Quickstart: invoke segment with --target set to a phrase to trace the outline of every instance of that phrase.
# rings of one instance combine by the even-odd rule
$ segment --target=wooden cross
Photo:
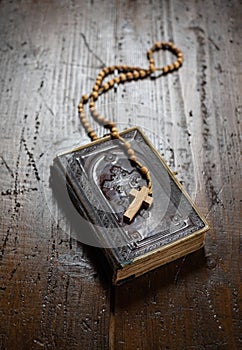
[[[142,206],[148,207],[152,204],[153,200],[154,199],[150,196],[149,195],[149,191],[147,187],[143,186],[140,191],[136,190],[137,189],[132,189],[129,194],[134,197],[135,197],[128,208],[124,214],[124,218],[127,222],[131,222],[135,216]]]

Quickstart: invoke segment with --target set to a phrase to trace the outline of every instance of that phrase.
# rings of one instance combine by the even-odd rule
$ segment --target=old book
[[[147,209],[142,208],[138,214],[131,223],[124,222],[123,215],[132,200],[129,195],[131,189],[140,189],[146,182],[128,159],[120,144],[120,140],[113,140],[106,136],[89,144],[58,155],[54,162],[54,166],[63,179],[63,183],[80,218],[80,241],[101,247],[113,270],[113,284],[120,284],[128,279],[136,277],[161,265],[169,262],[194,251],[204,246],[205,233],[209,228],[205,219],[200,213],[178,180],[162,158],[147,139],[141,130],[137,128],[130,128],[121,133],[122,137],[130,142],[142,164],[149,168],[153,183],[153,205]],[[92,233],[87,232],[87,222],[92,228]]]

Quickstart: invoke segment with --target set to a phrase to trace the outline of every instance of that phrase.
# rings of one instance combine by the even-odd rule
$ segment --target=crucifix
[[[130,223],[133,219],[134,217],[141,208],[143,206],[147,208],[148,207],[152,204],[153,200],[154,199],[150,196],[149,195],[149,190],[147,187],[143,186],[139,191],[135,189],[132,189],[129,194],[134,197],[135,197],[128,208],[124,214],[124,219],[128,222]]]

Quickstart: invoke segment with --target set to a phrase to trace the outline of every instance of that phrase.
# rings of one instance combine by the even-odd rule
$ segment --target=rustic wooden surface
[[[241,269],[240,232],[241,224],[241,130],[242,92],[241,31],[242,6],[240,1],[147,1],[100,1],[56,0],[50,1],[32,0],[13,1],[1,0],[0,5],[0,71],[1,131],[0,154],[1,185],[0,330],[0,350],[31,349],[148,349],[241,349],[242,344],[239,309],[241,298]],[[71,229],[57,206],[49,202],[48,172],[53,151],[85,139],[78,120],[76,108],[80,95],[89,91],[101,66],[119,63],[147,66],[146,51],[157,40],[172,40],[184,51],[185,61],[183,68],[174,74],[154,80],[148,80],[119,87],[116,93],[111,92],[100,101],[100,109],[123,126],[139,125],[146,130],[152,141],[177,171],[211,225],[204,249],[171,263],[119,288],[112,289],[96,258],[96,251],[81,244],[71,237]]]

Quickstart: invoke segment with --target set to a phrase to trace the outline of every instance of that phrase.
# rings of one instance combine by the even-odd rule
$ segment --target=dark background
[[[241,1],[144,1],[28,1],[11,1],[1,0],[0,5],[0,104],[1,131],[0,152],[1,186],[0,297],[0,349],[143,349],[240,349],[242,343],[239,310],[241,299],[240,259],[241,195],[241,121],[242,101],[241,22],[242,16]],[[79,123],[76,107],[81,94],[89,92],[102,65],[122,64],[147,66],[146,51],[158,40],[172,40],[184,52],[185,62],[179,71],[154,81],[147,80],[124,85],[102,97],[99,107],[102,112],[119,123],[120,127],[139,125],[146,131],[151,140],[175,170],[208,220],[211,228],[207,235],[205,248],[160,268],[116,289],[112,288],[96,256],[97,252],[79,243],[71,236],[72,228],[51,196],[48,180],[49,167],[56,150],[86,140]],[[172,57],[156,55],[159,64]],[[103,130],[96,128],[101,136]]]

